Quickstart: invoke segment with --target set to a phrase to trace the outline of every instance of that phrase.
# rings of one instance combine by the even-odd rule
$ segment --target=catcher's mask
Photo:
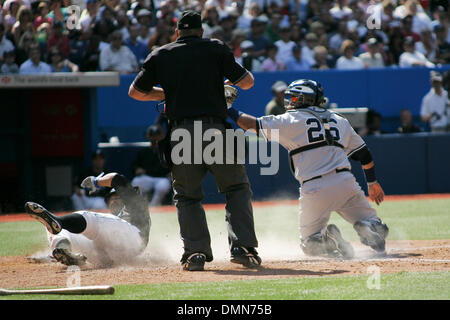
[[[302,80],[297,80],[291,83],[285,92],[285,108],[288,109],[305,108],[311,106],[319,106],[322,102],[324,98],[324,93],[323,88],[320,83],[313,80],[301,79]]]

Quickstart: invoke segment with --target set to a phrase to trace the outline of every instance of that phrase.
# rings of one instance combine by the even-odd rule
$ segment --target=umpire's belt
[[[170,123],[172,127],[176,127],[185,124],[193,124],[194,121],[200,121],[203,123],[219,124],[223,124],[225,120],[223,118],[212,116],[198,116],[200,117],[186,118],[185,118],[181,120],[169,120]]]
[[[310,181],[321,178],[322,176],[323,175],[320,175],[313,177],[309,179],[303,181],[302,185],[307,182]],[[341,169],[335,169],[335,172],[338,173],[343,172],[347,172],[351,170],[347,168],[343,168]]]

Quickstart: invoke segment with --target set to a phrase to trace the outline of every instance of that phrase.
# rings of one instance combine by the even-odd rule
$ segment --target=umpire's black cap
[[[201,18],[200,14],[195,11],[189,10],[183,12],[177,22],[177,27],[179,30],[192,29],[199,29],[202,27]]]

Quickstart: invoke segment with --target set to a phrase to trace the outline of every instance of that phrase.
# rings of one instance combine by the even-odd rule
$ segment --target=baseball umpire
[[[148,244],[150,226],[151,224],[147,199],[141,195],[137,187],[133,187],[123,175],[116,173],[110,173],[106,175],[101,174],[97,177],[89,176],[82,181],[81,187],[92,193],[102,188],[112,188],[104,199],[112,213],[106,214],[88,211],[79,211],[60,217],[53,214],[37,203],[29,202],[25,203],[25,210],[34,218],[41,222],[47,228],[52,255],[57,261],[67,265],[81,265],[88,261],[94,265],[107,266],[128,262],[142,252]]]
[[[153,51],[147,58],[140,72],[130,87],[129,96],[139,101],[165,100],[165,109],[171,128],[171,139],[177,129],[182,129],[190,133],[193,153],[200,154],[194,139],[201,138],[193,131],[200,122],[203,132],[213,128],[220,134],[225,134],[226,127],[227,109],[224,92],[224,79],[243,89],[250,89],[254,82],[253,75],[235,61],[232,51],[221,41],[202,38],[203,33],[200,14],[193,11],[183,11],[177,23],[177,40]],[[204,270],[204,264],[213,260],[213,255],[210,244],[210,236],[204,210],[201,204],[203,193],[201,184],[208,170],[214,176],[220,192],[226,195],[226,217],[231,255],[231,262],[241,264],[247,267],[260,266],[261,260],[255,248],[258,244],[254,229],[254,225],[250,185],[244,166],[236,163],[231,164],[219,163],[207,164],[201,157],[201,162],[192,161],[192,156],[190,161],[184,161],[180,164],[174,164],[172,170],[174,198],[178,213],[180,232],[184,245],[184,253],[181,259],[183,269],[191,271]],[[200,142],[201,149],[205,149],[205,144]],[[172,148],[177,144],[172,141]]]
[[[351,258],[355,255],[351,244],[344,240],[338,228],[332,224],[327,225],[332,211],[336,211],[347,221],[352,224],[359,236],[362,243],[369,246],[379,253],[385,254],[385,239],[388,234],[388,228],[379,218],[350,171],[351,167],[348,157],[362,163],[368,187],[369,198],[379,204],[384,200],[384,193],[376,178],[374,164],[370,151],[362,139],[353,129],[348,121],[338,114],[319,107],[324,97],[323,88],[317,81],[303,79],[292,82],[284,93],[287,112],[281,115],[257,118],[241,112],[231,107],[228,112],[229,116],[245,129],[253,129],[268,140],[272,139],[272,130],[278,130],[279,141],[289,152],[289,159],[292,172],[300,183],[300,219],[301,247],[305,254],[344,258]],[[227,97],[236,97],[236,93],[227,94],[237,90],[230,86],[226,86]]]

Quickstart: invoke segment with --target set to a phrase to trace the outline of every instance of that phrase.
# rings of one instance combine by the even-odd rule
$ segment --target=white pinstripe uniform
[[[303,240],[317,232],[324,232],[332,211],[336,211],[347,221],[353,225],[357,220],[376,218],[376,211],[372,208],[359,185],[350,171],[351,167],[348,157],[365,146],[364,142],[351,126],[348,120],[335,113],[331,113],[329,120],[331,134],[336,145],[325,145],[325,130],[320,118],[315,116],[304,109],[288,110],[283,115],[271,116],[265,116],[258,119],[261,134],[269,141],[274,136],[271,130],[278,129],[279,143],[289,151],[302,148],[301,152],[292,155],[292,161],[295,178],[300,182],[300,233]],[[323,116],[330,111],[315,107],[307,107],[311,111]]]

